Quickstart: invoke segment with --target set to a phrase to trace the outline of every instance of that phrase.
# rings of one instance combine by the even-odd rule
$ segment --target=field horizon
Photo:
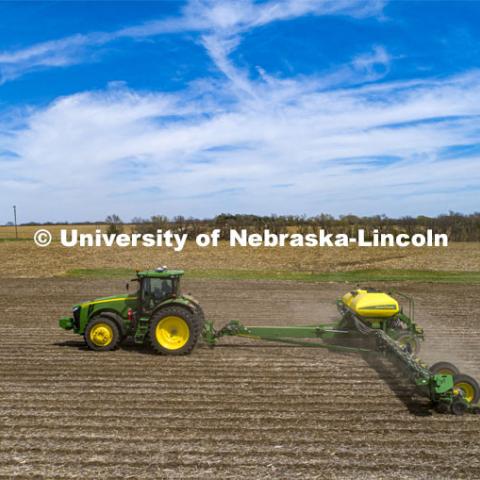
[[[165,247],[78,247],[66,248],[57,241],[42,249],[27,237],[19,241],[0,241],[0,274],[5,278],[16,277],[38,278],[59,276],[116,278],[133,273],[137,270],[153,269],[164,265],[185,270],[191,278],[283,280],[315,282],[330,281],[403,281],[470,283],[480,283],[480,242],[452,242],[446,247],[290,247],[230,247],[226,241],[221,241],[217,247],[198,247],[194,241],[189,240],[182,251],[177,252]]]

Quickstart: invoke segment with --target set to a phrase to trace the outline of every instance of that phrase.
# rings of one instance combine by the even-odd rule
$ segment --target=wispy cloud
[[[364,2],[358,2],[354,0],[281,0],[258,3],[248,0],[227,2],[208,0],[192,0],[184,7],[180,16],[171,18],[147,22],[109,32],[96,32],[74,35],[37,44],[17,50],[0,52],[0,85],[37,69],[59,67],[81,63],[94,59],[97,49],[111,42],[122,39],[138,40],[160,35],[183,32],[200,32],[205,34],[204,42],[216,63],[228,75],[230,69],[225,57],[238,43],[238,34],[275,21],[287,20],[309,14],[313,15],[342,14],[357,17],[361,17],[380,13],[383,3],[379,0]]]
[[[74,35],[58,40],[54,40],[37,44],[23,49],[7,52],[0,52],[0,85],[7,82],[15,79],[38,68],[45,68],[62,67],[85,61],[85,57],[89,48],[105,44],[113,39],[111,35],[97,33],[85,35]]]

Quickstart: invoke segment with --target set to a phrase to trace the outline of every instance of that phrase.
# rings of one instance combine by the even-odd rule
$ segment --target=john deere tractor
[[[136,278],[131,281],[138,283],[137,291],[132,294],[111,296],[75,305],[71,316],[60,319],[59,324],[62,328],[83,335],[86,343],[90,349],[98,351],[108,351],[116,348],[128,337],[132,337],[137,344],[148,342],[159,353],[174,355],[188,354],[195,346],[203,328],[204,314],[198,302],[192,296],[180,294],[180,279],[184,272],[180,270],[170,270],[164,267],[153,270],[138,272]]]

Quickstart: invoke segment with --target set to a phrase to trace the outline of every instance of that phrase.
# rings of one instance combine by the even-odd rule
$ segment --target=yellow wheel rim
[[[183,347],[188,341],[190,337],[190,328],[183,318],[176,316],[167,316],[160,321],[157,325],[155,332],[156,339],[163,348],[170,350],[177,350]]]
[[[410,337],[402,337],[404,338],[400,338],[398,342],[401,347],[404,347],[409,346],[412,352],[415,352],[416,346],[416,341],[414,338]]]
[[[460,393],[459,391],[463,392],[463,398],[470,403],[472,402],[475,396],[475,391],[474,387],[470,384],[466,382],[459,382],[454,385],[455,393]]]
[[[108,346],[113,340],[113,331],[110,325],[103,323],[97,323],[91,328],[89,336],[91,341],[97,346],[102,347]]]
[[[455,375],[455,371],[454,373],[452,370],[445,368],[443,369],[441,369],[437,371],[436,370],[436,374],[445,375]]]

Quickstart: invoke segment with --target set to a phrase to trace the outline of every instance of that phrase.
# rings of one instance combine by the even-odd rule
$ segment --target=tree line
[[[137,233],[154,233],[158,230],[170,230],[176,233],[187,233],[191,237],[216,229],[220,230],[222,239],[228,240],[230,229],[245,229],[250,233],[260,233],[267,229],[276,234],[283,233],[299,233],[304,234],[317,232],[322,228],[332,234],[345,233],[351,236],[356,236],[359,229],[363,229],[366,233],[367,238],[371,238],[372,233],[375,229],[381,232],[394,234],[405,233],[411,235],[431,229],[436,233],[446,233],[451,241],[471,242],[480,241],[480,212],[465,214],[453,212],[434,217],[424,216],[405,216],[397,218],[391,218],[384,215],[367,216],[341,215],[337,217],[327,214],[320,214],[315,216],[297,215],[275,215],[263,216],[247,214],[231,214],[223,213],[212,218],[200,219],[191,217],[177,216],[170,218],[163,215],[156,215],[146,219],[135,217],[130,223],[132,230]],[[111,215],[105,220],[109,233],[119,233],[123,231],[123,223],[118,215]]]

